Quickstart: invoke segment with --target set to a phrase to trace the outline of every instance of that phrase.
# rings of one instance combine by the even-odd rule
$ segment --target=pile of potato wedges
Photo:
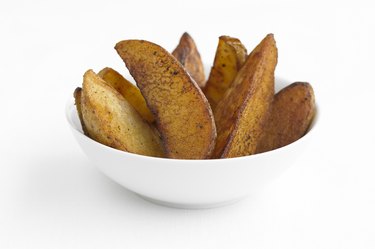
[[[249,53],[239,39],[227,36],[219,37],[216,53],[210,73],[207,81],[204,72],[204,68],[200,54],[194,41],[189,34],[184,33],[174,51],[170,53],[157,44],[142,40],[125,40],[117,43],[115,49],[136,82],[136,87],[115,70],[107,67],[96,73],[90,69],[84,74],[82,86],[75,89],[74,93],[75,103],[84,134],[102,144],[124,151],[148,156],[181,159],[211,159],[241,157],[273,150],[289,144],[301,138],[307,131],[314,117],[315,109],[314,91],[309,83],[299,82],[291,84],[275,94],[275,78],[274,74],[277,63],[278,53],[274,36],[269,34]]]

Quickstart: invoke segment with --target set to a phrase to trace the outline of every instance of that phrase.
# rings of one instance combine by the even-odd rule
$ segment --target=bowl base
[[[143,199],[147,201],[151,202],[155,204],[172,208],[181,209],[208,209],[221,207],[233,204],[245,198],[247,196],[245,196],[227,201],[222,202],[210,203],[199,203],[195,204],[187,203],[180,203],[168,202],[151,198],[140,194],[136,194],[139,196]]]

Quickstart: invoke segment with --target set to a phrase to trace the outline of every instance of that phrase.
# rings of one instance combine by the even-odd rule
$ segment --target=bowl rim
[[[213,162],[236,161],[253,159],[266,156],[271,153],[279,153],[292,147],[297,146],[304,141],[310,137],[316,132],[318,121],[320,119],[321,111],[319,105],[315,102],[315,113],[312,121],[309,127],[307,132],[302,137],[295,141],[289,144],[279,148],[273,150],[251,155],[244,156],[231,158],[205,159],[179,159],[169,158],[155,157],[138,154],[124,151],[116,149],[98,142],[83,134],[83,132],[77,128],[73,121],[72,114],[73,113],[72,109],[76,110],[74,97],[70,97],[67,101],[65,107],[65,113],[66,119],[72,129],[80,136],[87,141],[93,142],[94,143],[105,149],[115,153],[120,153],[128,156],[135,157],[140,157],[144,159],[152,160],[156,160],[172,162],[192,162],[196,163],[203,162]]]

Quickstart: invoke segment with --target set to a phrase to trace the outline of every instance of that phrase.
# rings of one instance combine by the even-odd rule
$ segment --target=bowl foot
[[[151,198],[143,195],[137,194],[139,196],[147,201],[151,202],[155,204],[172,208],[181,209],[208,209],[221,207],[233,204],[245,198],[247,196],[245,196],[227,201],[222,202],[210,203],[199,203],[195,204],[187,203],[177,203],[164,201]]]

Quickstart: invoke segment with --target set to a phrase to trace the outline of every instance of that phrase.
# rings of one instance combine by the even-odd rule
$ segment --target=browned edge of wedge
[[[272,106],[271,113],[265,127],[264,135],[258,148],[257,153],[273,150],[287,145],[301,138],[307,131],[315,115],[315,98],[312,86],[306,82],[296,82],[284,88],[276,94]]]
[[[80,122],[82,129],[84,134],[88,136],[88,133],[85,125],[83,120],[81,104],[82,93],[82,89],[81,87],[77,87],[74,92],[73,94],[75,101],[76,108]]]
[[[181,36],[178,46],[173,50],[172,54],[185,68],[186,70],[201,88],[203,88],[205,84],[205,79],[204,66],[200,54],[194,41],[192,37],[186,32]]]

